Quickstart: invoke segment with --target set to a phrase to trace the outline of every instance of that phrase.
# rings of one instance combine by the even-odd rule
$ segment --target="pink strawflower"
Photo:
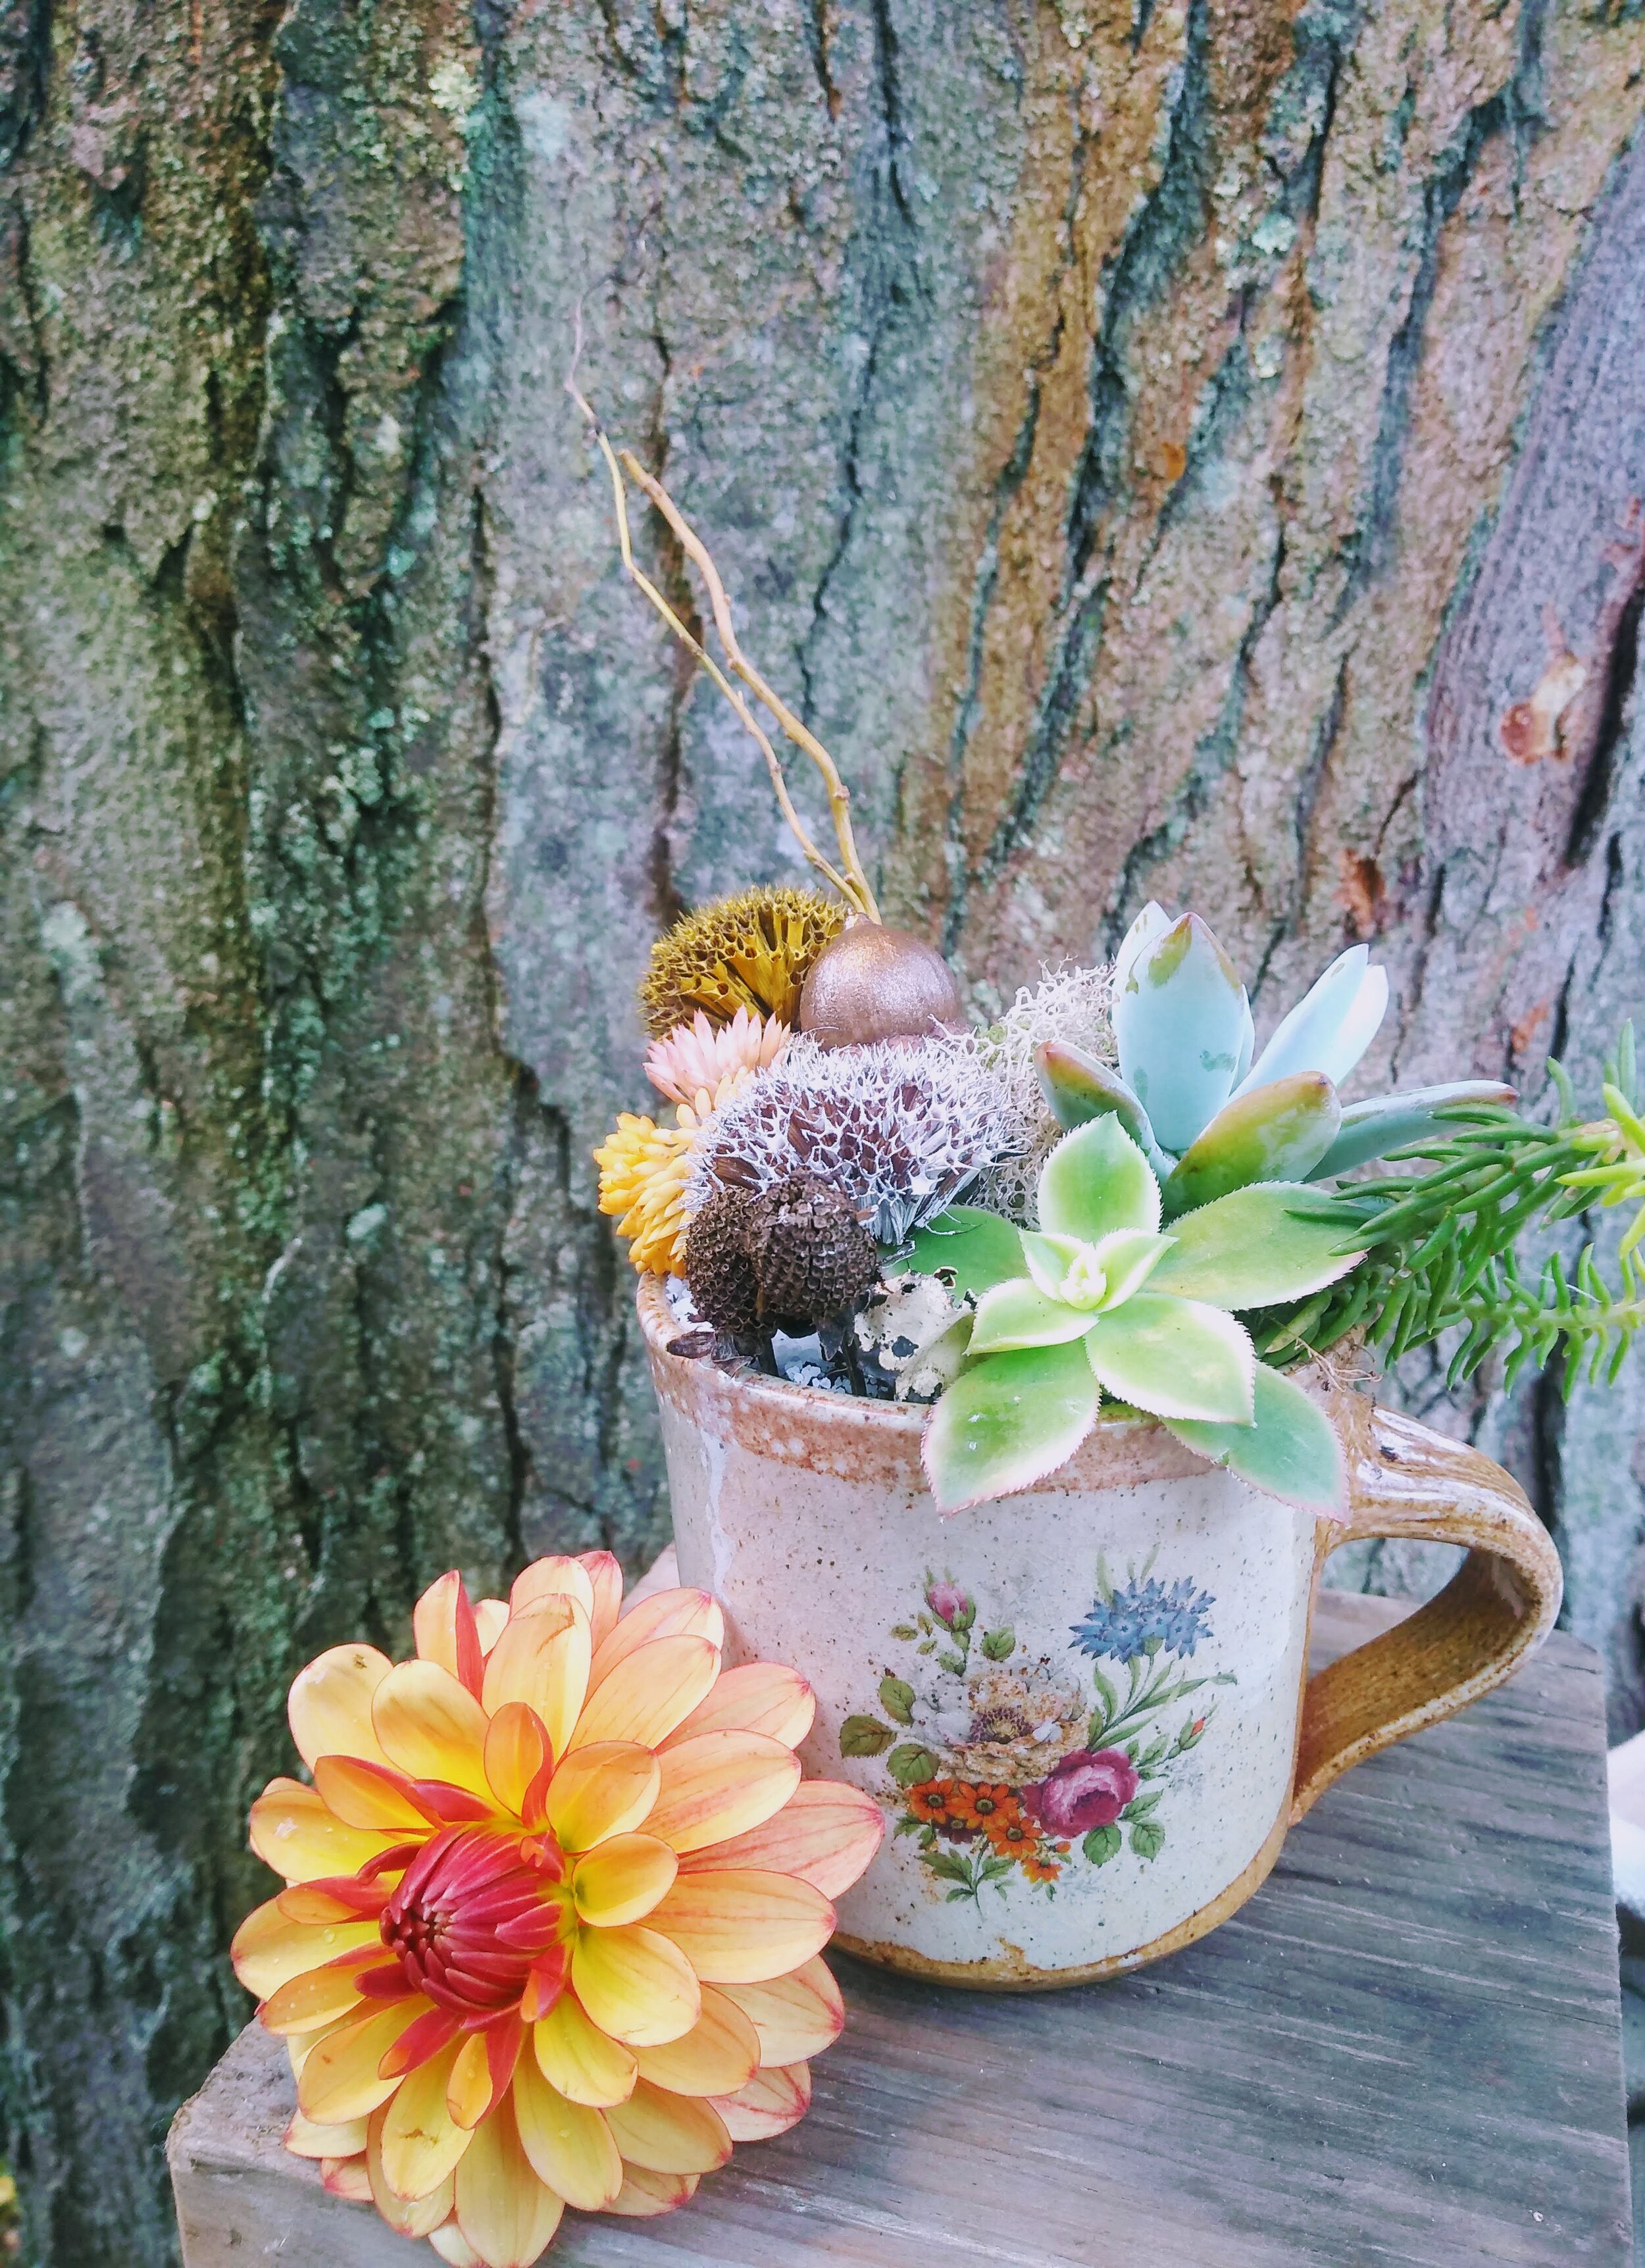
[[[728,1022],[715,1024],[699,1009],[690,1024],[682,1024],[651,1046],[644,1068],[653,1085],[668,1098],[704,1110],[713,1108],[748,1082],[741,1075],[767,1069],[781,1058],[790,1038],[789,1027],[778,1019],[766,1020],[743,1007]]]

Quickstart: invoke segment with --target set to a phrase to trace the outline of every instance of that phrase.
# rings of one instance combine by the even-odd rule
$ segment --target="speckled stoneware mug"
[[[918,1462],[923,1411],[815,1391],[668,1353],[676,1327],[657,1280],[645,1279],[639,1301],[661,1413],[681,1580],[712,1592],[727,1613],[729,1658],[782,1660],[802,1670],[818,1697],[815,1727],[800,1754],[808,1771],[853,1781],[883,1803],[891,1831],[864,1879],[839,1902],[839,1943],[871,1961],[951,1984],[1003,1990],[1088,1981],[1172,1952],[1222,1922],[1263,1882],[1291,1824],[1346,1767],[1488,1691],[1553,1625],[1562,1587],[1557,1554],[1519,1489],[1494,1463],[1353,1392],[1317,1382],[1348,1453],[1353,1506],[1347,1525],[1321,1522],[1202,1462],[1149,1423],[1102,1423],[1073,1461],[1040,1488],[943,1519]],[[1407,1620],[1308,1679],[1308,1634],[1319,1571],[1332,1548],[1365,1535],[1454,1542],[1469,1553],[1447,1589]]]

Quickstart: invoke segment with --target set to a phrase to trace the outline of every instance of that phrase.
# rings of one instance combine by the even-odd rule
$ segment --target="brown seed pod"
[[[799,1027],[829,1048],[903,1038],[930,1036],[934,1030],[963,1021],[955,978],[940,954],[912,932],[860,920],[826,943],[811,964],[800,997]]]
[[[765,1325],[793,1332],[812,1329],[834,1319],[860,1299],[879,1278],[878,1252],[873,1234],[843,1192],[823,1182],[799,1176],[770,1188],[749,1205],[743,1234],[757,1285],[760,1319]]]
[[[685,1240],[684,1274],[696,1309],[707,1322],[734,1337],[747,1337],[758,1328],[760,1288],[747,1248],[747,1234],[755,1198],[744,1189],[723,1186],[711,1194],[690,1220]]]

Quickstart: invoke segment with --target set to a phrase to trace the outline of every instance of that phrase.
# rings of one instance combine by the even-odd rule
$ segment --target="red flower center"
[[[502,2011],[520,2001],[533,1967],[569,1932],[570,1907],[561,1889],[564,1860],[551,1835],[503,1834],[480,1826],[448,1827],[431,1838],[412,1860],[383,1911],[380,1925],[383,1942],[398,1958],[409,1984],[452,2013],[463,2016]]]

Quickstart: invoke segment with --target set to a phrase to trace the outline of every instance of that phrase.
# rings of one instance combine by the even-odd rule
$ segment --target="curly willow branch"
[[[683,519],[660,483],[641,468],[630,451],[615,453],[597,415],[575,382],[575,363],[565,389],[588,422],[610,474],[618,538],[624,570],[679,641],[697,658],[762,751],[782,816],[807,860],[865,917],[878,923],[878,908],[856,848],[850,817],[850,792],[826,750],[748,662],[736,641],[724,586],[705,546]],[[839,850],[839,869],[822,854],[799,818],[777,753],[744,698],[633,558],[623,468],[656,505],[704,578],[718,632],[733,671],[773,713],[785,734],[808,756],[823,780]]]

